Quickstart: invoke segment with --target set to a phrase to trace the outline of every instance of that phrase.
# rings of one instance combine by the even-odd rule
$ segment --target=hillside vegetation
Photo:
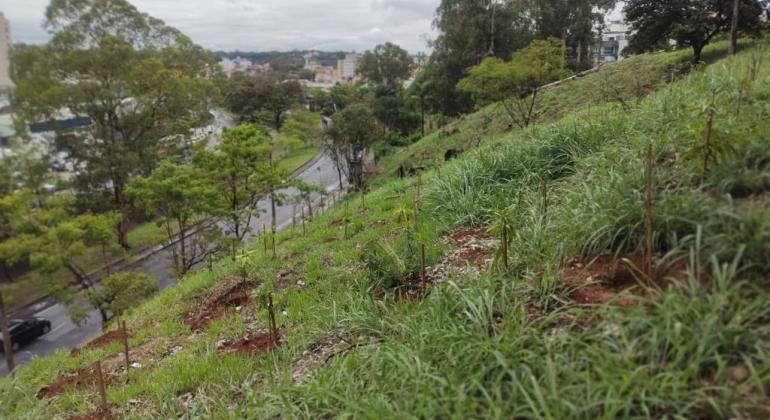
[[[100,359],[107,378],[107,398],[114,414],[127,418],[209,417],[218,418],[317,417],[384,418],[615,418],[619,417],[762,418],[770,417],[770,311],[768,285],[770,247],[770,55],[762,46],[695,70],[669,86],[655,78],[659,90],[638,101],[567,100],[558,111],[547,105],[555,121],[522,131],[478,130],[489,142],[418,178],[385,180],[365,196],[348,196],[311,222],[278,235],[278,259],[271,259],[260,240],[243,256],[194,273],[137,310],[128,319],[132,362],[139,363],[126,374],[119,341],[36,360],[0,383],[1,418],[47,418],[95,412],[99,400],[91,365]],[[637,57],[624,70],[629,81],[646,75],[643,64],[680,60],[678,54]],[[489,108],[465,117],[464,127],[502,126],[508,124]],[[644,271],[645,216],[651,216],[654,271]],[[268,332],[268,296],[272,297],[280,340],[277,344]],[[416,146],[437,149],[462,137],[451,139],[428,138]],[[511,243],[507,269],[498,237],[505,230]],[[645,212],[645,193],[653,199]],[[583,104],[591,108],[567,114]],[[422,274],[421,244],[426,268]]]
[[[691,55],[687,50],[677,52],[639,55],[617,62],[605,65],[598,70],[566,81],[541,92],[536,114],[538,122],[553,122],[571,112],[591,109],[609,102],[615,102],[626,108],[635,106],[651,92],[685,75],[691,67]],[[400,166],[408,172],[420,168],[430,168],[443,162],[448,151],[459,153],[497,139],[502,135],[518,128],[510,119],[498,103],[482,108],[476,113],[462,117],[411,145],[382,158],[381,171],[387,175],[395,175]],[[704,51],[703,60],[709,64],[726,56],[727,42],[719,42],[707,47]],[[741,46],[745,48],[752,44],[748,41],[742,41]]]

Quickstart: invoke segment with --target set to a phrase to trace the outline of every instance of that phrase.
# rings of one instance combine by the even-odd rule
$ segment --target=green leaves
[[[468,93],[481,105],[501,101],[513,122],[522,127],[528,126],[536,113],[535,105],[538,89],[545,84],[565,77],[568,73],[566,67],[564,47],[560,40],[552,39],[534,41],[527,47],[515,53],[509,63],[495,57],[487,58],[480,64],[471,68],[468,72],[468,76],[460,81],[457,86],[460,91]]]
[[[121,314],[145,300],[154,295],[158,290],[157,282],[148,275],[141,273],[126,273],[117,273],[104,278],[101,282],[102,287],[93,297],[93,303],[97,306],[114,314]]]

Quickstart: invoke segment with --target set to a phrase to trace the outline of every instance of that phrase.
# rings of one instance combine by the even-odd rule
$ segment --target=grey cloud
[[[160,18],[183,31],[198,43],[212,49],[277,50],[314,48],[331,50],[336,49],[361,51],[373,48],[377,43],[392,41],[411,51],[426,51],[425,36],[434,37],[431,25],[439,0],[191,0],[133,0],[133,4],[140,10]],[[47,0],[0,0],[0,8],[11,21],[12,35],[18,41],[39,42],[47,38],[40,25]]]

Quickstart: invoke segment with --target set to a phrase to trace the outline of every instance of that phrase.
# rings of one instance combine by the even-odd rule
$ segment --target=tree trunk
[[[121,213],[121,218],[116,226],[117,240],[119,245],[125,250],[129,250],[130,246],[127,241],[128,221],[124,211],[124,205],[123,188],[117,180],[113,179],[112,181],[114,185],[113,189],[114,203],[117,211]]]
[[[740,0],[734,0],[732,15],[731,27],[730,36],[730,44],[729,51],[730,55],[735,55],[737,52],[738,28],[739,24]]]
[[[276,205],[275,192],[272,188],[270,191],[271,207],[271,214],[272,218],[271,223],[272,231],[276,231],[276,226],[277,222],[276,217]]]
[[[693,64],[698,64],[701,62],[703,47],[704,49],[705,44],[695,44],[692,46],[693,52]]]
[[[6,364],[9,372],[13,371],[15,367],[14,357],[12,349],[12,344],[10,338],[10,329],[5,307],[2,291],[0,289],[0,329],[2,333],[3,341],[3,349],[6,361]]]

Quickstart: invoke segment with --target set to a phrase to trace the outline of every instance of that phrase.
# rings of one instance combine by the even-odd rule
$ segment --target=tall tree
[[[467,94],[456,90],[457,82],[464,77],[466,69],[479,63],[486,57],[490,55],[506,59],[515,51],[525,46],[533,39],[534,34],[532,18],[526,13],[528,5],[524,2],[509,0],[442,0],[437,9],[434,24],[440,35],[432,42],[433,52],[425,68],[419,78],[425,89],[425,103],[432,111],[450,115],[456,115],[469,111],[474,103]]]
[[[514,54],[509,63],[494,57],[487,58],[481,64],[470,69],[469,75],[458,84],[459,89],[470,94],[481,104],[487,104],[499,101],[515,124],[523,128],[528,126],[537,115],[537,101],[540,87],[567,75],[562,41],[554,39],[533,41],[530,45]]]
[[[397,84],[409,78],[414,65],[414,61],[407,51],[395,44],[389,42],[375,46],[374,51],[367,51],[362,55],[357,72],[372,84],[383,84],[391,88],[395,88]]]
[[[594,64],[590,53],[597,41],[598,34],[596,28],[603,23],[604,13],[615,4],[616,0],[531,0],[529,6],[530,13],[534,19],[538,37],[545,38],[553,37],[562,40],[567,48],[568,65],[575,70],[586,69]]]
[[[280,131],[285,113],[295,105],[301,102],[303,98],[304,90],[298,82],[291,80],[285,80],[277,73],[266,73],[257,75],[235,74],[225,85],[225,101],[228,108],[237,115],[241,123],[253,123],[269,125],[275,130]]]
[[[348,178],[353,184],[355,188],[359,190],[365,188],[364,161],[368,150],[377,138],[377,125],[376,120],[369,107],[363,104],[355,104],[336,114],[333,122],[327,133],[330,140],[329,146],[335,159],[339,165],[344,162],[346,166]]]
[[[730,29],[734,7],[734,0],[669,0],[665,1],[647,0],[628,0],[624,9],[627,21],[631,24],[632,35],[629,41],[630,51],[641,52],[653,50],[659,47],[660,43],[672,39],[680,46],[693,48],[693,63],[701,62],[703,48],[707,45],[718,35]],[[741,32],[748,34],[756,34],[762,28],[767,26],[766,20],[761,19],[763,12],[763,3],[758,0],[740,0],[738,19],[741,23]]]
[[[177,148],[179,136],[187,135],[192,127],[204,125],[211,117],[208,107],[215,92],[213,84],[204,77],[213,64],[213,56],[161,21],[139,12],[125,0],[53,0],[46,10],[45,26],[53,37],[46,45],[26,47],[13,57],[12,76],[16,84],[14,108],[27,122],[48,121],[57,134],[57,143],[78,169],[75,185],[83,201],[94,209],[114,210],[126,215],[125,188],[132,176],[150,173],[160,156],[172,153]],[[128,221],[125,216],[116,223],[117,241],[126,249]],[[87,124],[83,129],[72,129],[56,122],[64,118],[74,118]]]

